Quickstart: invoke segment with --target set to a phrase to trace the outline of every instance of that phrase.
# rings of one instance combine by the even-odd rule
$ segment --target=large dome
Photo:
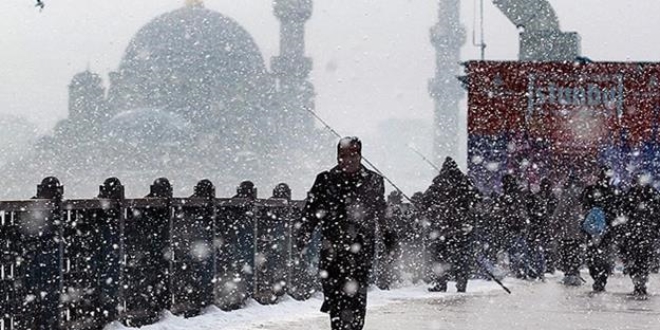
[[[260,108],[260,101],[265,95],[270,82],[261,53],[249,33],[233,20],[201,6],[186,6],[180,9],[159,16],[139,30],[130,43],[120,65],[119,71],[111,75],[110,102],[113,109],[117,112],[133,108],[159,108],[168,111],[185,113],[192,121],[209,119],[208,113],[217,112]]]
[[[177,10],[159,16],[140,29],[131,42],[126,52],[121,65],[122,69],[140,69],[142,62],[190,65],[203,64],[224,64],[214,69],[229,75],[262,75],[265,71],[265,66],[259,50],[249,33],[233,20],[218,13],[207,9],[202,6],[186,6]]]

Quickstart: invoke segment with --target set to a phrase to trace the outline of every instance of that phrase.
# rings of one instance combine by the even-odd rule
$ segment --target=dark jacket
[[[386,207],[383,177],[363,167],[354,175],[345,174],[338,167],[318,174],[315,182],[308,195],[303,211],[298,238],[298,248],[307,246],[316,227],[320,227],[322,238],[319,266],[322,276],[322,281],[337,280],[341,284],[346,278],[367,284],[375,254],[376,228],[380,226],[380,230],[387,236],[394,235],[390,225],[385,222],[384,214]],[[390,240],[386,239],[386,243],[390,243]]]
[[[574,240],[580,241],[584,239],[584,233],[581,228],[582,223],[584,219],[584,214],[580,199],[584,188],[578,183],[565,184],[553,214],[553,222],[555,225],[551,233],[561,240],[567,241]]]
[[[526,195],[517,186],[513,185],[510,187],[506,187],[501,195],[496,200],[493,213],[493,221],[497,221],[504,235],[503,239],[509,239],[526,235],[528,231],[529,215],[526,203]]]
[[[612,221],[616,213],[616,198],[614,188],[608,183],[601,181],[593,185],[586,187],[583,192],[581,199],[585,216],[592,208],[597,207],[602,208],[606,215],[608,222]]]
[[[416,225],[414,221],[415,219],[412,215],[411,205],[409,204],[388,202],[385,214],[386,221],[397,233],[397,238],[403,240],[410,241],[414,239],[417,231]]]
[[[529,207],[529,220],[530,218],[528,238],[530,241],[543,242],[547,241],[550,237],[550,232],[552,227],[553,215],[555,209],[557,205],[557,200],[551,191],[541,191],[536,194],[530,194]]]
[[[660,215],[660,194],[656,189],[651,186],[645,185],[638,185],[632,187],[624,196],[622,204],[626,221],[621,224],[622,239],[624,244],[629,247],[633,247],[637,245],[651,246],[659,236],[660,226],[658,219]]]
[[[440,236],[449,237],[466,237],[470,232],[470,211],[478,200],[479,196],[477,191],[468,177],[461,172],[457,165],[451,158],[447,158],[444,163],[439,174],[424,194],[423,203],[431,222],[431,229],[436,231]]]

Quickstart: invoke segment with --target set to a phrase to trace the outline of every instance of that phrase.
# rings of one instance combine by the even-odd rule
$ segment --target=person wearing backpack
[[[432,285],[428,290],[432,292],[446,292],[448,278],[452,274],[456,281],[457,292],[466,292],[467,285],[472,266],[472,245],[474,224],[473,209],[480,197],[472,182],[459,168],[453,158],[447,157],[440,171],[424,194],[424,209],[428,210],[429,220],[431,221],[430,246],[433,250],[434,256],[432,271]]]
[[[623,234],[621,241],[621,247],[622,255],[627,274],[631,277],[634,287],[633,295],[642,296],[647,296],[646,285],[654,255],[654,244],[660,234],[660,224],[657,219],[660,214],[660,193],[650,183],[650,175],[637,174],[634,178],[633,185],[625,195],[623,199],[623,210],[627,221],[621,225]]]
[[[594,292],[603,292],[607,283],[608,278],[613,268],[612,246],[613,240],[611,229],[611,225],[617,212],[616,207],[616,198],[615,191],[611,183],[612,171],[606,167],[602,167],[599,172],[596,183],[585,188],[582,194],[581,198],[585,219],[582,228],[588,238],[586,256],[586,263],[588,267],[590,275],[594,282],[592,287]],[[604,216],[604,228],[598,232],[590,232],[586,223],[593,219],[598,219]]]

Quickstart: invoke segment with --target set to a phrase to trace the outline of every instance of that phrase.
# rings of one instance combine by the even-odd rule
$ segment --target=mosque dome
[[[104,136],[115,143],[120,143],[146,146],[148,147],[169,145],[174,146],[179,146],[183,143],[191,141],[190,128],[189,122],[182,116],[156,109],[134,109],[119,113],[109,120],[109,121],[104,127]]]
[[[110,103],[116,112],[136,108],[158,108],[166,111],[182,113],[194,122],[204,122],[210,118],[209,113],[222,109],[233,111],[256,107],[264,97],[270,81],[261,53],[249,33],[233,20],[196,3],[159,16],[140,29],[129,44],[117,72],[111,76]],[[238,99],[242,104],[233,104]]]

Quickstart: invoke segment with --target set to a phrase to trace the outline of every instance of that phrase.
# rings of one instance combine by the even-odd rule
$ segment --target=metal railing
[[[168,180],[155,181],[148,198],[125,199],[119,180],[109,179],[100,188],[99,198],[80,200],[63,200],[61,184],[48,177],[38,188],[36,197],[29,200],[0,202],[0,329],[102,329],[107,323],[118,320],[129,326],[143,326],[157,321],[162,311],[168,310],[177,315],[192,316],[199,314],[206,306],[214,305],[226,310],[240,308],[247,298],[252,298],[264,304],[275,303],[281,295],[287,294],[297,299],[306,299],[319,288],[308,257],[302,259],[296,251],[293,224],[300,216],[303,202],[285,199],[215,198],[215,191],[208,181],[190,198],[173,198]]]

